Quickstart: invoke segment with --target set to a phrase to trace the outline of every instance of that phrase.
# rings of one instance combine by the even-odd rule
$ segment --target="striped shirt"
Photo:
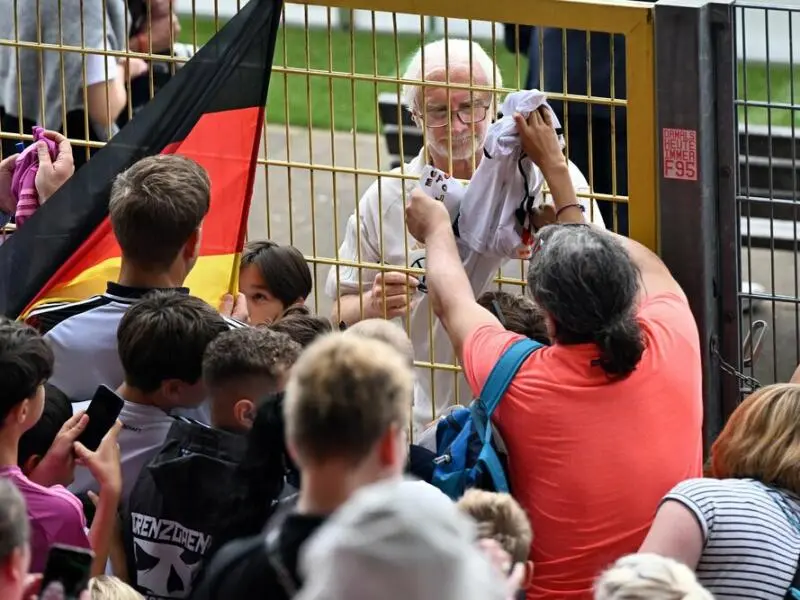
[[[774,490],[757,481],[749,479],[692,479],[678,484],[663,500],[675,500],[693,512],[701,527],[705,542],[703,552],[696,569],[698,580],[719,600],[744,598],[770,600],[783,600],[797,570],[800,553],[800,531],[790,520],[786,513],[800,517],[800,497],[784,490]]]

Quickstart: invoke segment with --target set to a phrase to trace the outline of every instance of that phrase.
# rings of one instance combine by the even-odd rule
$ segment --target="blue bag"
[[[510,493],[507,474],[507,451],[501,437],[490,420],[512,380],[525,360],[543,345],[533,340],[526,338],[516,342],[505,351],[493,368],[478,398],[467,407],[458,407],[438,422],[436,432],[436,455],[431,483],[455,501],[468,489],[474,488]]]

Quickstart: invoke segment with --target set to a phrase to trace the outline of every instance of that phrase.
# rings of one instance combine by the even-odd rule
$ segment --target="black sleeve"
[[[512,53],[519,53],[527,56],[534,27],[526,25],[504,24],[504,40],[506,48]],[[519,38],[517,40],[517,30],[519,34]],[[519,47],[517,49],[517,42]]]
[[[261,596],[264,590],[275,588],[273,573],[266,554],[264,534],[260,533],[255,536],[234,541],[226,545],[215,555],[198,582],[191,596],[191,600],[222,600],[230,598],[247,598],[255,594]]]

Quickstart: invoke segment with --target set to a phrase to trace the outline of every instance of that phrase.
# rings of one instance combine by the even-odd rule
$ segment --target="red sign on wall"
[[[664,128],[662,135],[663,157],[663,168],[664,178],[696,181],[698,173],[697,150],[697,134],[695,130]]]

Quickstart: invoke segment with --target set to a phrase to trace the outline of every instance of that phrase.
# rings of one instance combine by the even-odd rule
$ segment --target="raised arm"
[[[530,114],[527,120],[517,113],[515,118],[524,151],[541,170],[551,192],[555,207],[555,223],[582,223],[586,220],[572,184],[567,163],[561,150],[547,110],[541,108]],[[629,238],[609,231],[609,234],[615,236],[626,249],[641,273],[641,282],[640,295],[641,299],[662,293],[673,293],[685,299],[683,290],[657,255],[638,242]]]
[[[434,312],[441,321],[457,353],[461,357],[464,343],[470,333],[479,327],[488,324],[503,329],[499,321],[488,311],[476,303],[472,288],[462,264],[456,245],[449,214],[443,203],[436,201],[418,189],[413,192],[406,210],[408,230],[414,238],[426,245],[426,282]]]

